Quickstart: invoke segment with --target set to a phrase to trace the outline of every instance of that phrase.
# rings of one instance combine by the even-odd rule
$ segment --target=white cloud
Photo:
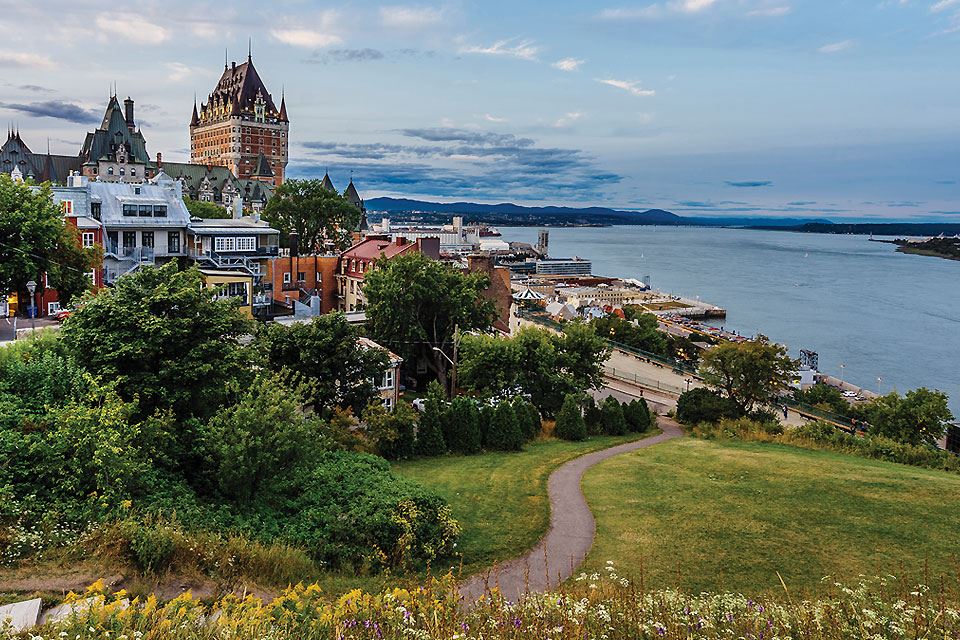
[[[101,32],[105,32],[105,36],[114,36],[141,44],[159,44],[169,39],[169,31],[165,28],[148,20],[140,15],[132,13],[105,13],[98,14],[95,21],[96,25]]]
[[[630,20],[653,19],[658,18],[664,15],[664,8],[658,4],[653,4],[645,7],[635,8],[610,8],[602,10],[599,14],[600,18],[606,20]]]
[[[383,26],[396,29],[417,29],[437,25],[443,21],[443,12],[439,9],[431,7],[399,6],[385,6],[380,8],[380,19]]]
[[[855,42],[852,39],[838,42],[826,44],[818,49],[818,53],[831,54],[842,52],[850,49],[855,46]]]
[[[181,82],[198,73],[206,73],[206,71],[201,71],[179,62],[165,63],[165,66],[169,70],[168,80],[172,82]]]
[[[315,20],[305,19],[295,26],[287,25],[270,30],[270,35],[277,40],[290,46],[313,49],[322,48],[341,43],[343,39],[337,32],[336,26],[339,15],[335,10],[328,10],[320,13]]]
[[[576,71],[584,62],[584,60],[583,60],[570,57],[559,60],[552,64],[553,67],[562,71],[569,72]]]
[[[554,123],[554,127],[559,128],[564,128],[568,127],[577,121],[583,118],[585,114],[581,112],[570,112],[561,117]]]
[[[931,6],[930,11],[934,13],[938,13],[948,9],[955,6],[960,6],[960,0],[939,0]]]
[[[777,6],[763,7],[751,10],[747,12],[747,16],[754,17],[779,17],[791,13],[792,7],[788,5]]]
[[[527,40],[518,40],[514,38],[505,40],[498,41],[489,46],[465,46],[460,48],[460,53],[513,57],[524,60],[533,61],[537,61],[540,48],[531,41]]]
[[[508,121],[507,118],[500,117],[489,114],[484,114],[483,119],[489,122],[496,123],[504,123]]]
[[[52,60],[48,57],[37,54],[20,52],[0,51],[0,68],[5,67],[28,67],[49,69],[54,66]]]
[[[597,79],[598,82],[610,86],[626,91],[631,94],[638,97],[647,97],[656,95],[656,91],[649,89],[643,89],[638,81],[631,81],[611,79]]]
[[[678,0],[670,5],[675,10],[687,13],[696,13],[709,8],[714,4],[716,0]]]

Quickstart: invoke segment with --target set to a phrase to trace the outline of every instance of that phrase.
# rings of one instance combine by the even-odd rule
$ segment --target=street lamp
[[[845,364],[841,363],[839,366],[841,371],[840,383],[840,387],[842,391],[844,387],[844,374]]]
[[[35,331],[35,324],[36,308],[34,295],[37,285],[35,281],[31,280],[25,283],[30,295],[30,307],[31,327],[32,331]]]
[[[882,377],[878,376],[877,379],[877,392],[879,396],[881,393]]]
[[[690,386],[693,381],[692,379],[688,378],[685,380],[686,386],[686,391],[689,392],[690,390]]]

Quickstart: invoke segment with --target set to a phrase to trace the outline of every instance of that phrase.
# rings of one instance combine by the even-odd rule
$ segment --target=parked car
[[[54,319],[58,322],[63,322],[67,318],[71,316],[73,311],[72,309],[61,309],[54,314]]]

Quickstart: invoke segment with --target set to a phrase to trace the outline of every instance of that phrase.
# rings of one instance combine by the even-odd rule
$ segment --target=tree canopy
[[[863,411],[870,426],[870,434],[881,435],[903,443],[916,445],[923,444],[935,446],[938,440],[943,437],[947,424],[954,418],[948,406],[948,398],[946,394],[925,388],[920,388],[908,392],[903,396],[895,392],[876,398],[864,407]]]
[[[208,219],[223,219],[232,217],[231,211],[212,202],[207,202],[184,197],[184,203],[191,216]]]
[[[799,363],[788,356],[786,348],[760,335],[757,339],[740,343],[724,342],[712,348],[703,355],[700,366],[700,375],[706,383],[720,389],[744,413],[748,413],[760,405],[771,402],[783,391],[788,389]]]
[[[361,212],[340,195],[323,187],[320,180],[302,180],[290,179],[276,188],[263,213],[264,219],[281,232],[281,241],[285,243],[292,232],[297,233],[302,251],[306,253],[320,250],[326,241],[332,243],[334,249],[344,249],[349,246],[352,232],[358,227],[361,217]]]
[[[668,350],[668,342],[666,336],[658,328],[658,319],[651,313],[635,313],[632,318],[632,322],[612,314],[595,319],[591,322],[596,330],[597,334],[615,342],[634,348],[662,355],[666,354]]]

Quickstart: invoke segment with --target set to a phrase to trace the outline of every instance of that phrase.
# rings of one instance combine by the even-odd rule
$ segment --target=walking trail
[[[556,587],[564,580],[571,576],[585,558],[591,547],[595,536],[595,522],[581,489],[582,476],[589,468],[612,457],[655,445],[684,435],[679,425],[671,419],[662,416],[657,419],[661,434],[588,454],[567,462],[552,473],[548,481],[548,492],[551,510],[550,527],[547,533],[529,553],[495,566],[488,571],[469,578],[460,585],[459,592],[466,603],[475,602],[490,589],[497,588],[506,599],[515,602],[526,593],[547,591]]]

